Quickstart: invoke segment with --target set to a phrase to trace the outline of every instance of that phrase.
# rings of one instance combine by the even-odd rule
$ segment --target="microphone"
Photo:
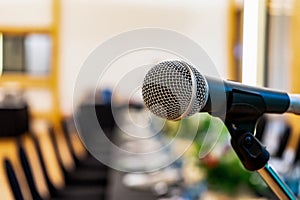
[[[147,108],[157,116],[171,120],[179,120],[187,117],[199,112],[207,112],[218,117],[234,118],[236,120],[241,120],[257,118],[265,113],[282,113],[287,112],[296,114],[300,114],[300,95],[294,94],[289,94],[284,92],[267,89],[267,88],[244,85],[240,83],[204,76],[195,68],[191,65],[183,61],[173,60],[175,61],[165,61],[158,64],[148,71],[144,79],[142,90],[142,94],[144,102]]]

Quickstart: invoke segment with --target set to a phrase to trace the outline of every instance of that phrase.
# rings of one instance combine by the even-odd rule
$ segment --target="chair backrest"
[[[67,173],[71,171],[75,168],[75,163],[74,161],[70,150],[63,133],[54,129],[52,126],[49,126],[48,129],[49,130],[48,133],[50,137],[52,145],[53,145],[56,156],[56,157],[61,168],[64,172],[65,173]]]
[[[33,195],[37,192],[39,194],[41,198],[45,199],[49,198],[50,194],[45,175],[46,171],[43,171],[43,168],[41,163],[41,159],[39,156],[38,150],[33,138],[34,137],[29,134],[25,134],[20,137],[20,139],[18,144],[19,152],[19,157],[21,161],[27,179],[30,187],[30,189]],[[30,172],[26,171],[29,167],[32,172],[32,178],[28,176]],[[35,184],[36,190],[36,191],[33,190],[32,185]],[[25,150],[27,152],[27,156],[25,152]]]
[[[88,155],[87,151],[80,138],[76,129],[73,119],[69,117],[65,117],[61,122],[62,129],[65,137],[66,139],[66,141],[76,165]]]
[[[18,139],[11,137],[7,138],[0,138],[0,162],[5,164],[0,167],[0,191],[1,199],[14,199],[14,191],[17,186],[15,184],[11,185],[10,183],[14,183],[18,182],[19,188],[20,186],[20,191],[24,199],[32,199],[32,197],[25,174],[24,173],[21,163],[18,157],[18,153],[17,140]],[[18,181],[9,182],[9,178],[13,177],[12,176],[11,169],[14,169],[15,179]],[[9,159],[9,163],[5,161]]]
[[[282,135],[281,135],[278,149],[275,155],[276,157],[280,157],[280,159],[283,155],[283,154],[287,147],[289,140],[291,136],[291,126],[287,124]]]
[[[19,155],[24,172],[27,179],[32,196],[34,200],[41,200],[43,199],[39,193],[39,192],[36,186],[37,185],[34,178],[32,171],[27,155],[24,150],[22,146],[20,144],[19,146]]]
[[[298,161],[300,164],[300,137],[298,140],[298,145],[296,149],[296,154],[294,162],[296,164]]]
[[[49,177],[49,182],[53,183],[54,187],[58,189],[63,187],[65,183],[65,176],[76,167],[75,162],[72,155],[70,147],[68,144],[68,139],[62,130],[54,130],[54,128],[48,124],[42,121],[36,121],[33,127],[34,136],[36,141],[36,143],[39,147],[40,154],[43,161],[42,165],[46,169],[46,173]],[[80,141],[79,137],[77,141],[81,142]],[[82,146],[83,151],[84,150]]]
[[[47,176],[48,174],[49,182],[52,183],[55,188],[59,189],[63,188],[65,184],[64,179],[63,171],[60,167],[55,150],[52,143],[51,138],[49,134],[48,128],[48,124],[43,121],[36,121],[32,123],[32,125],[33,135],[36,148],[38,148],[39,158],[40,158],[42,162],[42,166],[46,172]]]
[[[13,167],[11,163],[8,159],[4,159],[4,164],[7,176],[9,182],[11,187],[12,193],[8,192],[10,194],[7,194],[3,193],[3,189],[1,192],[1,196],[6,198],[4,199],[9,199],[7,197],[8,197],[8,195],[10,200],[11,198],[12,200],[12,195],[13,193],[13,195],[16,200],[22,200],[24,199],[22,194],[21,189],[19,184],[15,173]]]
[[[47,171],[48,166],[46,166],[45,162],[45,158],[44,160],[43,155],[38,138],[34,135],[31,135],[31,137],[33,140],[35,148],[37,151],[38,156],[38,160],[40,163],[42,169],[43,175],[44,175],[48,190],[50,194],[50,196],[52,196],[56,194],[58,190],[57,186],[52,183],[52,179],[54,178],[50,178],[49,174],[48,173],[48,169]]]
[[[291,135],[291,126],[286,122],[282,119],[271,119],[265,116],[263,116],[258,122],[256,128],[256,134],[255,136],[266,145],[269,150],[270,153],[273,157],[282,158],[283,154],[286,149],[289,140]]]

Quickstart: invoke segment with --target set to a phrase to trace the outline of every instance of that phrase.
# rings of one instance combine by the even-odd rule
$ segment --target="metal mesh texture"
[[[208,94],[208,87],[204,77],[192,66],[182,61],[164,61],[154,66],[146,75],[143,83],[142,90],[143,99],[146,106],[156,115],[168,119],[173,120],[177,119],[182,116],[185,111],[189,110],[185,117],[192,115],[198,112],[205,106]],[[191,76],[195,76],[197,88],[196,94],[192,94],[193,85]],[[193,104],[189,106],[192,98],[192,95],[196,95],[196,98]],[[191,74],[188,67],[194,72]]]

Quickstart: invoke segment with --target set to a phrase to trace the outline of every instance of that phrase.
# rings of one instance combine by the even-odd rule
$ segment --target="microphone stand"
[[[227,127],[231,135],[231,143],[233,148],[246,169],[253,171],[257,171],[263,179],[279,199],[287,200],[288,199],[293,200],[297,199],[293,193],[287,185],[282,181],[278,175],[268,163],[270,157],[269,153],[266,149],[261,143],[254,135],[255,126],[258,118],[260,117],[260,114],[256,115],[252,115],[244,116],[240,115],[236,116],[236,114],[232,115],[226,116],[225,124]]]

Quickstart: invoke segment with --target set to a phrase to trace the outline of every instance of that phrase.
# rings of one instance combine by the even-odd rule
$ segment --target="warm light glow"
[[[249,85],[256,85],[257,83],[257,76],[258,54],[258,24],[259,0],[245,0],[244,3],[244,14],[243,37],[243,45],[242,68],[242,82]]]
[[[0,33],[0,77],[2,75],[3,71],[3,35],[4,34]]]

